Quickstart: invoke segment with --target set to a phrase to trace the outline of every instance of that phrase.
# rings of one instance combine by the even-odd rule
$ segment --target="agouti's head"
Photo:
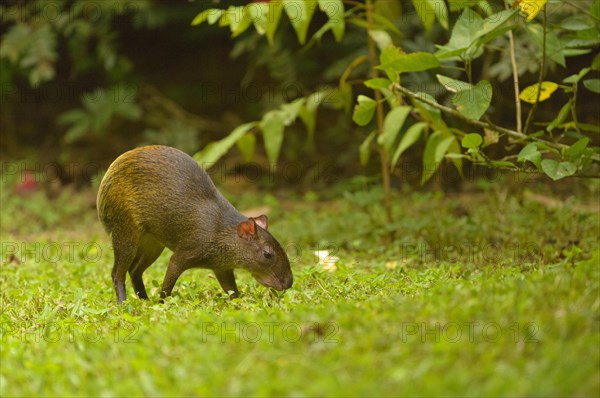
[[[253,218],[251,217],[237,225],[237,234],[241,241],[241,262],[240,267],[249,271],[258,282],[267,287],[273,288],[277,290],[284,290],[290,288],[293,282],[293,277],[287,255],[276,239],[267,231],[268,225],[268,218],[264,215]]]

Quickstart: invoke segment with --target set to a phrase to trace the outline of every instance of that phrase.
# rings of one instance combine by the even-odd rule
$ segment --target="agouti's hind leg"
[[[164,246],[150,235],[146,234],[140,240],[138,247],[137,254],[129,271],[130,277],[135,291],[140,299],[146,299],[148,298],[142,276],[144,272],[158,257],[164,249]]]
[[[126,275],[132,264],[136,253],[139,239],[135,234],[130,231],[113,231],[112,237],[114,253],[114,265],[112,271],[112,279],[118,302],[121,303],[126,299],[126,292],[125,285]]]

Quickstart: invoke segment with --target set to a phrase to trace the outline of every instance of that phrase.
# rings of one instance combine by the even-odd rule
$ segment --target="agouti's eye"
[[[263,250],[263,254],[266,259],[271,259],[273,257],[273,253],[271,249],[269,248],[270,249],[265,249]]]

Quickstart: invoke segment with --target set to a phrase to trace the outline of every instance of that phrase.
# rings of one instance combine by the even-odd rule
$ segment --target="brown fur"
[[[126,299],[125,278],[128,272],[139,298],[147,298],[141,274],[156,260],[166,246],[174,252],[169,264],[161,290],[161,297],[169,296],[177,279],[185,269],[197,267],[212,269],[224,290],[235,296],[239,295],[233,272],[234,267],[247,269],[263,285],[281,290],[291,287],[293,279],[286,253],[274,237],[263,226],[267,226],[266,215],[256,219],[243,217],[217,190],[207,173],[188,155],[174,148],[162,146],[148,146],[135,149],[123,154],[112,163],[102,181],[98,192],[97,203],[99,217],[105,228],[112,236],[113,247],[115,256],[112,277],[118,302]]]

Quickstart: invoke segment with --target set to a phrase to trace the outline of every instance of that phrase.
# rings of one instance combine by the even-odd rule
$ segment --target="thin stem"
[[[517,132],[522,133],[522,115],[521,102],[519,96],[520,93],[519,82],[518,68],[516,58],[515,43],[514,36],[512,30],[508,31],[509,42],[510,56],[512,68],[515,99],[516,113],[515,117],[516,121],[516,126]],[[508,9],[508,3],[505,3],[506,8]]]
[[[523,132],[527,134],[533,118],[533,115],[536,109],[539,102],[541,91],[541,87],[543,80],[545,71],[546,53],[547,26],[547,9],[545,4],[542,11],[543,15],[543,22],[542,26],[543,30],[542,53],[542,57],[540,67],[540,71],[538,79],[536,100],[529,112],[527,118]]]
[[[468,117],[453,109],[437,103],[426,98],[422,97],[400,85],[400,84],[395,83],[391,85],[391,89],[395,92],[399,92],[411,98],[424,103],[462,120],[467,123],[473,126],[505,134],[520,141],[531,141],[542,142],[548,146],[559,150],[569,148],[569,146],[529,136],[525,134],[496,125],[492,123],[479,121]],[[590,157],[596,161],[600,161],[600,154],[594,154]]]
[[[571,112],[576,131],[580,134],[581,134],[580,128],[579,127],[579,123],[576,111],[577,101],[578,87],[578,83],[574,83],[576,84],[573,84],[573,98],[571,106]]]
[[[393,219],[392,210],[391,187],[391,182],[389,165],[389,155],[386,149],[379,145],[380,159],[384,192],[384,204],[387,222],[392,223]],[[373,24],[373,5],[371,0],[367,0],[366,4],[367,20],[367,30],[369,57],[371,78],[375,79],[380,75],[376,68],[377,64],[377,55],[375,43],[369,32]],[[374,88],[374,95],[376,103],[377,126],[378,134],[383,134],[384,119],[383,100],[381,92]],[[393,235],[388,236],[393,240]]]
[[[584,13],[588,16],[600,22],[600,18],[597,17],[587,9],[584,8],[577,5],[575,4],[577,3],[569,1],[565,1],[563,2],[574,8]]]

